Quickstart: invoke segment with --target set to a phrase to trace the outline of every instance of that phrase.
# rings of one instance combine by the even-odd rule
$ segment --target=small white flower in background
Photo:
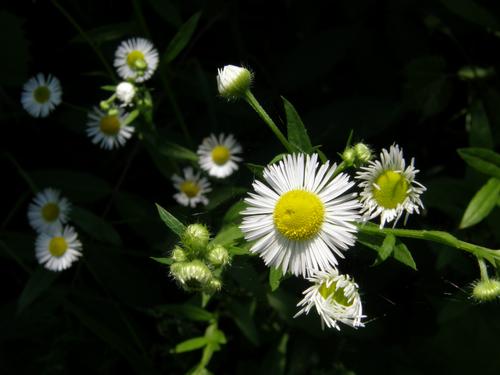
[[[403,152],[398,145],[392,145],[389,150],[383,149],[380,155],[380,160],[371,161],[366,167],[361,167],[357,173],[356,178],[361,181],[359,185],[363,190],[360,194],[360,200],[363,205],[362,213],[364,214],[364,219],[367,220],[380,216],[380,226],[382,228],[387,223],[394,221],[394,227],[402,214],[406,212],[405,223],[409,214],[418,213],[423,206],[420,196],[426,189],[424,186],[415,180],[415,175],[419,172],[414,166],[414,158],[407,167],[403,156]]]
[[[21,95],[21,101],[22,105],[27,112],[34,117],[47,117],[50,112],[62,102],[62,91],[60,81],[55,77],[49,74],[46,79],[43,73],[39,73],[34,77],[30,78],[27,83],[23,87],[23,91]]]
[[[242,153],[242,147],[235,139],[231,133],[227,137],[222,133],[218,137],[212,134],[203,140],[197,151],[199,158],[199,163],[202,169],[206,171],[209,175],[219,178],[226,178],[239,168],[237,162],[242,161],[242,158],[235,155]]]
[[[38,232],[49,232],[61,228],[68,220],[68,216],[70,209],[70,202],[65,198],[60,196],[60,191],[50,188],[46,188],[36,194],[33,201],[28,208],[28,217],[30,225]]]
[[[134,98],[134,97],[136,93],[136,89],[134,85],[128,82],[124,81],[117,85],[115,93],[116,93],[116,97],[123,103],[123,106],[126,106],[130,104]]]
[[[232,99],[243,97],[250,88],[253,78],[253,74],[247,69],[242,67],[231,65],[225,65],[222,69],[218,69],[217,82],[218,90],[220,95],[227,98]]]
[[[81,255],[82,245],[78,238],[78,236],[73,227],[65,226],[64,229],[60,228],[49,233],[42,233],[37,237],[35,245],[36,257],[39,263],[49,270],[54,271],[61,271],[70,267],[72,263],[78,259]]]
[[[136,82],[143,82],[151,78],[157,67],[159,62],[159,56],[158,52],[154,46],[149,40],[142,38],[133,38],[122,42],[115,53],[114,65],[117,69],[118,75],[124,79],[132,79]]]
[[[102,148],[110,150],[117,147],[123,146],[132,135],[135,130],[133,126],[125,125],[124,122],[128,115],[120,108],[117,114],[110,115],[96,107],[94,107],[92,111],[88,113],[87,133],[94,144],[99,144]]]
[[[172,179],[174,186],[179,192],[173,195],[174,197],[179,204],[186,206],[195,207],[199,202],[206,206],[209,202],[205,194],[212,190],[209,181],[205,178],[200,176],[199,172],[195,174],[192,167],[186,167],[183,171],[183,176],[173,175]]]
[[[361,300],[358,291],[358,285],[351,279],[349,275],[340,275],[337,270],[333,269],[327,271],[322,271],[316,272],[306,279],[314,284],[303,292],[304,298],[296,305],[302,309],[293,317],[308,313],[314,306],[321,319],[322,325],[340,330],[339,322],[355,328],[365,326],[361,321],[363,317]]]
[[[354,185],[347,174],[341,173],[332,179],[337,164],[330,166],[328,162],[319,166],[318,155],[293,154],[285,156],[279,163],[269,165],[264,169],[263,176],[268,185],[258,181],[253,182],[254,192],[244,200],[249,206],[242,212],[243,221],[240,227],[247,241],[255,241],[249,251],[259,254],[264,260],[266,265],[282,269],[283,273],[290,272],[296,275],[306,276],[317,270],[326,270],[337,265],[336,255],[343,258],[342,252],[355,244],[357,228],[355,222],[360,218],[359,211],[360,206],[355,193],[346,193]]]

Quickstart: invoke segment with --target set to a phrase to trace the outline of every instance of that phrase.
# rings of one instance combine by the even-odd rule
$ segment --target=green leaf
[[[402,263],[406,265],[416,271],[417,269],[416,264],[410,252],[407,247],[404,243],[398,243],[394,248],[394,250],[392,254],[393,258]]]
[[[180,237],[181,237],[186,228],[184,224],[183,224],[165,209],[160,206],[161,205],[156,204],[160,217],[169,228],[176,234]]]
[[[488,216],[497,203],[500,191],[500,180],[492,177],[474,196],[467,207],[460,224],[460,229],[468,228],[478,223]]]
[[[196,350],[202,348],[206,346],[208,342],[207,338],[204,336],[200,337],[198,337],[189,339],[178,344],[176,346],[174,350],[175,353],[181,353]]]
[[[226,247],[228,247],[238,240],[244,237],[244,235],[237,224],[229,225],[221,229],[214,239],[212,241],[213,244],[217,244]]]
[[[260,341],[259,337],[253,318],[253,307],[254,307],[252,302],[246,303],[242,303],[235,301],[230,307],[231,314],[236,324],[247,338],[251,342],[258,347]]]
[[[140,113],[140,111],[136,109],[129,113],[129,114],[125,120],[124,119],[123,126],[125,126],[130,125],[138,116]]]
[[[120,236],[110,223],[109,223],[100,217],[87,210],[77,206],[71,206],[70,217],[76,226],[80,228],[91,237],[99,241],[111,244],[117,246],[121,246],[122,242]]]
[[[241,213],[241,212],[247,208],[247,204],[243,201],[239,201],[230,207],[226,213],[223,218],[223,223],[225,224],[240,223],[242,218]]]
[[[159,263],[166,265],[170,265],[174,263],[174,260],[172,258],[168,258],[164,257],[163,258],[155,257],[149,257]]]
[[[375,266],[380,264],[386,260],[391,254],[394,250],[395,245],[396,241],[396,237],[392,234],[388,234],[384,239],[383,243],[382,244],[378,249],[378,254],[376,259],[372,266]]]
[[[286,99],[283,96],[282,98],[284,105],[287,122],[287,126],[288,140],[294,147],[297,151],[309,154],[313,152],[313,148],[305,127],[299,115],[293,105]]]
[[[196,153],[189,149],[179,145],[172,142],[165,141],[161,141],[157,143],[157,149],[159,153],[165,156],[170,157],[177,160],[184,161],[198,162],[198,157]]]
[[[114,92],[116,91],[116,85],[104,85],[100,87],[102,88],[101,89],[105,91]]]
[[[468,165],[482,173],[489,175],[493,177],[500,178],[500,155],[497,153],[491,150],[483,148],[464,148],[456,150],[460,156]]]
[[[245,163],[245,164],[250,171],[254,174],[254,177],[262,177],[263,171],[265,167],[264,166],[252,163]]]
[[[124,22],[122,23],[118,23],[110,24],[85,31],[85,34],[94,42],[98,45],[107,42],[116,41],[125,37],[128,35],[134,34],[137,32],[134,22]],[[81,35],[83,34],[79,34],[69,41],[72,43],[87,43],[87,40]]]
[[[271,291],[275,292],[274,291],[279,288],[280,283],[283,276],[282,270],[277,268],[271,267],[269,273],[269,284],[271,288]]]
[[[165,53],[163,57],[164,62],[169,63],[175,59],[182,50],[186,47],[190,40],[195,30],[202,12],[197,12],[191,17],[182,25],[177,33],[173,38],[169,44]]]
[[[152,309],[148,310],[152,314],[157,317],[160,317],[166,314],[175,316],[180,318],[193,320],[194,321],[210,321],[215,318],[213,314],[197,306],[190,304],[166,304],[164,305],[157,306]]]
[[[480,147],[489,149],[493,149],[493,139],[489,121],[483,103],[478,98],[470,104],[466,118],[466,126],[469,133],[469,142],[472,147]]]
[[[227,249],[231,255],[251,255],[248,248],[244,247],[243,247],[232,246]]]
[[[213,191],[209,196],[209,203],[206,207],[207,210],[211,210],[224,203],[229,200],[233,199],[242,195],[246,193],[247,189],[243,187],[235,186],[228,186],[224,187],[221,187]]]
[[[39,267],[31,276],[23,290],[19,298],[18,303],[18,311],[21,312],[39,297],[43,293],[50,287],[57,277],[59,273],[46,270],[45,268]]]
[[[482,26],[487,28],[496,29],[498,28],[498,23],[495,17],[492,12],[487,9],[482,7],[472,0],[441,0],[442,3],[452,12],[466,20],[477,25]]]

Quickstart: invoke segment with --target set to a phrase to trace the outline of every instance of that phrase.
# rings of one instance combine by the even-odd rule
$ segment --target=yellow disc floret
[[[43,219],[49,222],[52,222],[56,220],[59,216],[60,211],[59,206],[55,203],[48,203],[43,206],[41,211]]]
[[[230,156],[230,152],[228,148],[224,146],[220,145],[219,145],[215,147],[214,147],[211,154],[212,159],[215,164],[219,165],[223,165],[229,160]]]
[[[408,190],[409,184],[405,177],[400,173],[389,170],[381,174],[375,181],[376,186],[373,189],[373,194],[374,198],[379,205],[387,209],[397,208],[398,204],[402,204],[408,195]]]
[[[100,128],[101,132],[109,136],[113,136],[119,133],[121,127],[120,120],[117,115],[107,115],[103,117],[102,117],[100,121]]]
[[[344,292],[344,288],[337,288],[336,282],[332,282],[328,288],[326,283],[322,283],[319,289],[319,292],[324,299],[326,299],[331,296],[334,301],[346,307],[352,305],[353,301],[349,301],[349,299],[345,296]]]
[[[38,86],[33,92],[33,96],[36,102],[40,103],[42,104],[47,102],[50,98],[50,93],[51,93],[48,87],[46,86]]]
[[[140,61],[144,62],[145,55],[140,51],[138,50],[134,50],[127,54],[127,62],[128,66],[132,69],[136,69],[137,67],[137,62]]]
[[[324,221],[324,205],[316,194],[302,190],[291,190],[280,197],[274,209],[273,217],[275,226],[280,233],[288,239],[298,241],[303,240],[307,240],[315,236],[320,230]]]
[[[49,247],[49,251],[51,255],[56,257],[60,257],[67,251],[68,247],[68,245],[66,241],[63,237],[57,236],[58,237],[54,237],[50,240]]]
[[[192,198],[196,196],[199,192],[200,188],[197,183],[193,182],[195,181],[186,180],[180,184],[180,189],[187,197]]]

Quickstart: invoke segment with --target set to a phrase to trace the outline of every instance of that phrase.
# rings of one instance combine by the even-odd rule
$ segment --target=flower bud
[[[473,298],[480,302],[484,302],[491,301],[500,296],[500,282],[495,279],[484,279],[476,282],[473,289],[472,294]]]
[[[136,89],[134,85],[128,82],[124,81],[117,85],[116,90],[116,97],[121,101],[122,101],[124,106],[125,106],[131,103],[136,93]]]
[[[208,287],[206,290],[208,292],[216,292],[220,291],[222,287],[222,283],[220,279],[214,278],[209,282]]]
[[[109,109],[107,113],[109,117],[110,116],[118,116],[119,114],[119,110],[116,108],[112,108],[110,109]]]
[[[362,143],[358,143],[354,146],[354,150],[357,164],[364,164],[368,162],[372,159],[372,152],[370,148],[366,145]]]
[[[100,108],[104,111],[105,111],[109,110],[110,106],[108,102],[109,101],[101,101],[100,104]]]
[[[253,79],[253,75],[248,69],[232,65],[225,65],[222,69],[218,69],[217,81],[218,89],[220,95],[229,99],[243,97],[250,88]]]
[[[195,253],[200,254],[205,252],[210,237],[210,233],[205,225],[201,224],[190,224],[185,230],[181,238],[183,243],[187,248]]]
[[[181,262],[172,264],[170,269],[172,275],[186,291],[204,290],[210,287],[210,283],[213,278],[213,276],[210,270],[205,263],[199,260],[194,260],[190,262]]]
[[[172,249],[171,258],[176,262],[186,262],[188,259],[187,255],[183,249],[179,246],[175,246],[173,250]]]
[[[222,246],[220,245],[215,245],[214,247],[209,250],[206,256],[206,258],[210,264],[211,264],[215,267],[223,267],[229,263],[229,259],[230,259],[228,251]]]
[[[345,163],[350,166],[354,165],[354,164],[356,160],[356,153],[354,149],[355,148],[346,148],[342,154],[342,158]]]

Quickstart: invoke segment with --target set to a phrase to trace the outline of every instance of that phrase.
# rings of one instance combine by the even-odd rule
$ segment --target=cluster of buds
[[[342,158],[345,163],[349,166],[353,166],[357,168],[367,163],[371,160],[373,156],[373,152],[366,144],[362,143],[358,143],[351,147],[347,147],[342,154]]]
[[[181,237],[181,244],[175,246],[171,253],[171,258],[173,261],[170,268],[171,275],[185,291],[201,291],[209,293],[213,293],[219,291],[222,286],[220,276],[223,269],[230,261],[230,257],[228,251],[221,245],[210,243],[210,233],[205,225],[201,224],[192,224],[187,227]]]
[[[100,102],[100,108],[104,111],[108,112],[108,115],[113,115],[113,111],[118,112],[117,107],[126,107],[132,105],[134,100],[137,96],[138,91],[136,86],[132,83],[127,81],[123,81],[116,86],[112,95],[107,99]]]

